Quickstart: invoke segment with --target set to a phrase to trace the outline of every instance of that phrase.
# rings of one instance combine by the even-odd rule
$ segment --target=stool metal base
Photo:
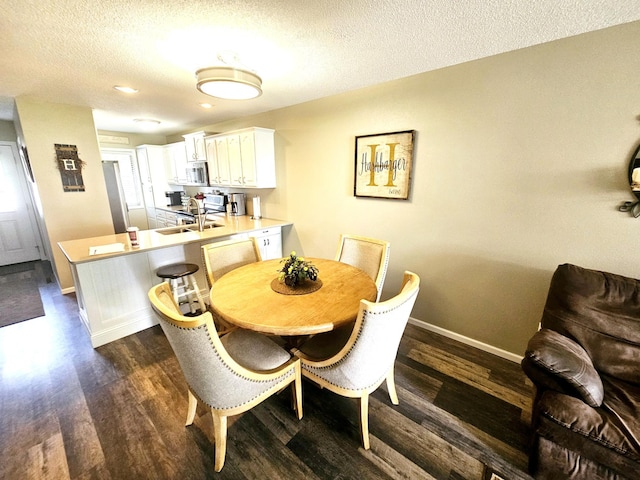
[[[199,270],[199,265],[188,263],[178,263],[164,266],[155,271],[157,276],[169,281],[174,298],[177,304],[180,305],[180,299],[186,296],[186,301],[189,305],[190,311],[193,315],[197,312],[196,305],[200,307],[200,312],[203,313],[207,311],[206,307],[194,274]]]

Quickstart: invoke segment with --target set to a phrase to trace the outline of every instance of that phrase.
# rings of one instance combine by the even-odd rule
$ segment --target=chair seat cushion
[[[600,376],[594,367],[591,360],[585,350],[578,344],[569,338],[555,331],[543,328],[530,339],[524,356],[533,363],[527,372],[537,379],[542,376],[535,371],[536,366],[543,373],[555,378],[561,385],[560,392],[576,392],[582,400],[592,407],[599,407],[602,403],[604,396],[604,389]],[[523,364],[523,369],[528,365]]]
[[[621,465],[618,457],[622,454],[638,468],[640,466],[640,439],[640,386],[628,383],[603,375],[603,382],[605,386],[605,396],[602,407],[593,408],[577,398],[552,391],[546,391],[541,397],[538,407],[543,420],[538,427],[539,434],[597,461],[614,466]]]
[[[241,329],[237,329],[221,337],[221,341],[229,355],[240,365],[251,370],[258,371],[267,371],[278,367],[290,360],[291,355],[267,336],[252,331]]]
[[[337,328],[329,332],[317,334],[313,336],[299,347],[299,350],[308,357],[315,360],[322,360],[330,358],[337,354],[344,346],[350,337],[354,327],[355,321],[348,324]]]

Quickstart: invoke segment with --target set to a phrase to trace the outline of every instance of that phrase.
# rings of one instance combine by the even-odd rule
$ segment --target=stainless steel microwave
[[[207,180],[206,163],[190,163],[186,170],[187,172],[187,180],[189,184],[207,185]]]

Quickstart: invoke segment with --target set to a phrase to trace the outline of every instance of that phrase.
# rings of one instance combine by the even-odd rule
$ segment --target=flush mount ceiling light
[[[147,129],[151,129],[158,126],[161,122],[157,120],[153,119],[137,118],[139,119],[134,119],[133,121],[140,125],[144,128]]]
[[[113,87],[113,88],[121,92],[128,93],[136,93],[140,90],[131,87],[125,86],[121,86],[117,85]]]
[[[253,72],[243,69],[236,68],[228,66],[215,66],[196,70],[197,84],[197,89],[203,93],[217,98],[238,100],[255,98],[262,94],[261,86],[262,82],[261,78]]]

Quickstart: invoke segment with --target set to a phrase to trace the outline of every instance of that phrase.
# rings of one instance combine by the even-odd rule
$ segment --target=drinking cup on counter
[[[129,227],[128,226],[127,231],[131,245],[134,247],[139,246],[138,235],[139,228],[137,227]]]

